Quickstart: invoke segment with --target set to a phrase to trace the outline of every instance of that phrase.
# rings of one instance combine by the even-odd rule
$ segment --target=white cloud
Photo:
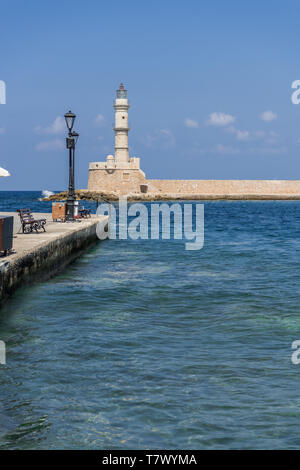
[[[237,139],[240,140],[248,140],[250,136],[250,132],[245,130],[246,131],[242,131],[238,129],[237,129],[233,126],[229,126],[231,127],[226,128],[227,131],[233,134],[235,134]]]
[[[186,118],[184,122],[184,125],[189,128],[198,128],[199,126],[198,122],[192,119],[188,118]]]
[[[62,133],[67,129],[66,126],[64,118],[60,116],[58,116],[51,125],[48,126],[44,128],[40,125],[36,126],[34,130],[38,134],[57,135]]]
[[[266,122],[270,122],[277,119],[277,114],[272,111],[268,110],[266,111],[264,111],[260,116],[261,119]]]
[[[207,122],[207,124],[217,126],[227,126],[235,121],[236,118],[233,116],[232,115],[219,112],[214,112],[212,113],[211,113]]]
[[[36,145],[35,149],[38,151],[52,151],[59,150],[64,148],[64,144],[62,140],[58,139],[53,139],[55,140],[41,142]]]
[[[105,122],[105,119],[103,115],[102,114],[98,114],[94,120],[94,125],[97,127],[103,127]]]

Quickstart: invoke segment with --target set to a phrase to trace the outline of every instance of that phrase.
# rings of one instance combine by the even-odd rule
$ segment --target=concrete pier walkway
[[[22,284],[32,282],[38,279],[49,277],[62,269],[73,260],[81,254],[84,250],[98,239],[96,231],[98,223],[103,231],[108,222],[108,216],[98,216],[94,215],[88,219],[81,219],[80,222],[53,222],[51,214],[47,213],[37,213],[33,215],[37,218],[46,218],[47,222],[46,227],[46,232],[22,234],[20,220],[17,213],[7,212],[0,212],[0,215],[14,215],[14,229],[13,252],[7,256],[0,256],[0,301],[7,296],[13,293],[16,288]]]

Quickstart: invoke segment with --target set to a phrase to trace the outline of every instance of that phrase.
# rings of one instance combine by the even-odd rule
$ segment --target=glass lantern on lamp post
[[[66,122],[67,127],[70,134],[72,131],[72,130],[76,116],[75,114],[70,111],[64,115]]]

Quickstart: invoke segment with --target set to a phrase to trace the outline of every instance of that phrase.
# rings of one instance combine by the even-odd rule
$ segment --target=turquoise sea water
[[[205,244],[201,251],[185,251],[182,241],[104,241],[97,244],[64,271],[49,281],[20,289],[0,310],[0,339],[7,343],[7,366],[0,366],[0,449],[125,449],[140,448],[157,449],[300,448],[300,367],[291,363],[291,343],[300,338],[300,202],[205,202]],[[0,210],[14,209],[21,204],[17,197],[26,197],[34,210],[47,210],[37,199],[39,192],[22,195],[0,193]]]

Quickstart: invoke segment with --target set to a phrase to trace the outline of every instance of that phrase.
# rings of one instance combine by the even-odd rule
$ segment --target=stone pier
[[[96,229],[99,222],[103,230],[108,223],[108,216],[93,216],[89,219],[83,219],[79,222],[69,223],[53,222],[51,214],[47,213],[41,214],[33,214],[37,218],[47,218],[46,232],[24,234],[20,233],[21,226],[18,214],[6,212],[0,215],[14,215],[14,229],[13,252],[7,256],[0,256],[0,301],[14,292],[19,286],[39,280],[48,278],[65,267],[82,253],[87,248],[98,240]]]

